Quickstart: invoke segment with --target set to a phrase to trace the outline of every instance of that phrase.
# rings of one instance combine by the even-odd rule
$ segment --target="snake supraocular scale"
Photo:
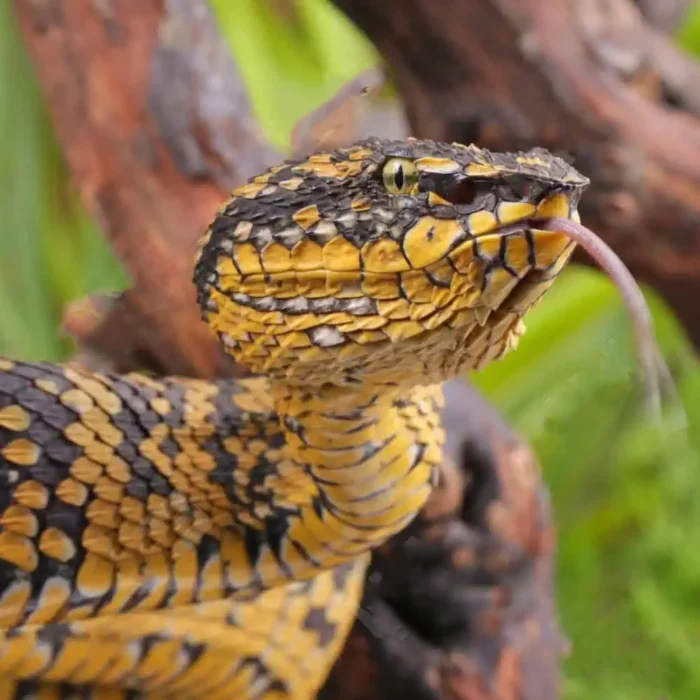
[[[564,162],[539,149],[523,154],[490,154],[475,147],[416,140],[396,142],[369,139],[351,147],[276,166],[235,191],[203,237],[194,276],[204,317],[231,355],[258,376],[235,382],[92,374],[72,367],[0,360],[0,698],[41,697],[311,698],[323,682],[354,619],[370,551],[409,523],[428,498],[441,461],[440,386],[445,379],[482,366],[512,348],[523,331],[522,315],[540,298],[569,259],[574,245],[560,233],[537,229],[537,219],[577,216],[576,206],[587,181]]]

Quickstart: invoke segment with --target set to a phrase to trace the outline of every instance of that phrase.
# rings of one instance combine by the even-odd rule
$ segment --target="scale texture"
[[[494,154],[469,146],[414,140],[395,142],[369,139],[353,146],[274,167],[233,192],[202,239],[193,275],[203,316],[228,352],[256,375],[252,379],[218,381],[90,373],[78,367],[0,359],[0,698],[221,698],[306,700],[314,697],[339,653],[356,614],[371,550],[404,528],[423,506],[439,476],[444,436],[440,423],[441,385],[448,378],[485,365],[516,346],[525,313],[542,297],[571,256],[574,245],[561,233],[536,228],[538,218],[577,217],[576,206],[587,181],[565,163],[540,149],[520,154]]]

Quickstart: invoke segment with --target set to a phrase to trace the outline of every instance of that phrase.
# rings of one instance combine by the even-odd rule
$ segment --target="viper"
[[[304,700],[314,697],[341,649],[357,609],[371,551],[407,526],[421,509],[439,478],[444,436],[440,423],[443,381],[489,364],[516,346],[524,330],[522,318],[553,283],[576,247],[568,235],[537,224],[552,217],[577,220],[577,204],[588,181],[562,160],[541,149],[515,154],[490,153],[477,147],[420,140],[388,141],[370,138],[345,148],[279,164],[235,190],[201,239],[193,276],[203,317],[231,357],[250,370],[248,379],[209,381],[188,378],[93,373],[76,366],[0,360],[0,698],[240,698],[246,700]]]

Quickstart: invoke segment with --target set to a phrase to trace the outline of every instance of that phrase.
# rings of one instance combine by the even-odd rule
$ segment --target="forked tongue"
[[[686,418],[670,372],[659,349],[649,308],[638,284],[626,266],[613,250],[591,230],[573,220],[560,218],[549,218],[536,221],[537,228],[554,231],[565,235],[582,247],[610,278],[620,293],[624,304],[631,318],[642,381],[644,385],[646,403],[656,421],[661,423],[664,400],[670,401],[679,412],[678,418],[685,427]]]

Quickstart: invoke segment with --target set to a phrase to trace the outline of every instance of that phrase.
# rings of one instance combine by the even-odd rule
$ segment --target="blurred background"
[[[700,433],[700,365],[678,322],[660,299],[648,291],[659,337],[688,414],[690,429],[682,433],[671,422],[660,432],[638,422],[639,393],[630,324],[616,291],[604,276],[592,270],[571,267],[532,315],[519,350],[472,380],[534,446],[540,458],[552,496],[559,531],[558,591],[561,620],[573,647],[565,666],[565,696],[568,700],[667,698],[690,700],[700,696]],[[9,3],[0,3],[0,353],[18,358],[60,360],[70,356],[71,343],[58,332],[64,304],[89,293],[124,289],[128,280],[73,191]],[[372,46],[343,16],[323,0],[299,0],[294,23],[257,0],[212,0],[211,4],[240,69],[264,133],[278,149],[289,152],[289,135],[297,120],[333,94],[343,83],[380,60]],[[691,6],[676,39],[688,52],[700,52],[700,2]]]

